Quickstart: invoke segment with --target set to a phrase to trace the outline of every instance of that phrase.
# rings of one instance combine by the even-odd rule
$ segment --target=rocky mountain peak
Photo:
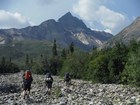
[[[135,21],[140,21],[140,16],[136,18]]]
[[[130,27],[135,29],[133,30],[137,29],[136,30],[138,29],[139,31],[140,27],[140,17],[139,17],[135,19],[133,23],[129,26],[130,29]]]
[[[102,45],[99,42],[103,43],[112,37],[109,33],[101,32],[97,32],[88,28],[87,27],[84,23],[83,21],[78,18],[73,16],[70,12],[67,13],[58,19],[58,21],[53,20],[55,19],[50,19],[41,23],[40,25],[36,26],[30,26],[25,28],[19,29],[11,29],[13,30],[6,29],[0,30],[0,36],[5,38],[7,40],[19,39],[20,38],[27,40],[25,39],[30,39],[45,40],[50,41],[52,42],[55,38],[59,44],[66,47],[72,42],[74,42],[77,47],[84,50],[89,50],[94,46],[98,47],[98,46]]]
[[[43,22],[39,25],[44,26],[52,25],[56,24],[56,21],[54,19],[50,19],[48,20]]]
[[[123,36],[123,38],[128,39],[128,37],[131,41],[131,38],[134,39],[140,38],[140,33],[139,35],[140,29],[140,17],[136,18],[132,23],[133,24],[131,24],[121,31],[117,36]]]
[[[125,28],[111,39],[109,40],[108,41],[104,46],[109,47],[113,45],[114,45],[115,42],[120,42],[120,41],[124,43],[125,44],[129,44],[129,42],[133,39],[137,41],[140,41],[140,17],[139,17],[135,19],[130,25]]]
[[[84,24],[82,20],[78,19],[78,18],[73,16],[69,11],[68,13],[67,13],[60,18],[59,17],[58,22],[64,27],[65,27],[70,30],[75,29],[87,29],[86,25]]]
[[[59,19],[58,21],[64,21],[65,20],[74,18],[70,12],[67,13],[60,18]]]

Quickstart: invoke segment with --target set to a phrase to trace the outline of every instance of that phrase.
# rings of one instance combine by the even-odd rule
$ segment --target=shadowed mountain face
[[[92,48],[94,45],[94,47],[98,47],[102,45],[103,43],[104,42],[111,38],[113,35],[110,34],[105,32],[93,31],[91,29],[87,28],[83,21],[73,16],[71,16],[73,15],[69,12],[56,21],[53,19],[52,19],[45,21],[39,25],[37,26],[30,26],[25,28],[19,29],[1,29],[0,32],[0,43],[2,43],[2,44],[7,42],[8,43],[14,40],[22,40],[31,39],[52,41],[55,39],[56,39],[57,43],[65,47],[69,45],[72,42],[78,47],[84,50],[88,50]]]
[[[105,46],[109,47],[110,46],[114,45],[116,41],[117,42],[122,42],[126,44],[129,44],[130,41],[134,39],[134,40],[139,41],[140,41],[140,17],[139,17],[135,20],[134,21],[134,22],[127,27],[125,28],[115,36],[113,38],[109,40],[108,41]]]

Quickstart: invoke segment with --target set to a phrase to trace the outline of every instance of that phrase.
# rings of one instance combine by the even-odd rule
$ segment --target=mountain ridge
[[[131,40],[133,40],[140,41],[140,17],[137,17],[131,24],[126,27],[116,35],[107,41],[107,43],[103,46],[105,47],[109,47],[115,45],[116,42],[122,42],[127,45],[128,44],[129,44]]]
[[[59,44],[65,47],[69,45],[70,43],[74,42],[75,45],[84,50],[89,50],[94,47],[93,46],[97,47],[101,46],[104,42],[111,38],[114,35],[104,32],[102,32],[94,31],[87,27],[82,20],[78,19],[78,18],[73,16],[69,11],[68,13],[67,13],[58,19],[58,21],[53,20],[55,19],[50,19],[43,22],[40,25],[36,26],[29,26],[24,28],[18,29],[13,28],[9,29],[1,29],[0,32],[0,36],[4,38],[7,43],[9,42],[7,41],[20,40],[30,39],[45,40],[52,41],[52,43],[55,38]]]

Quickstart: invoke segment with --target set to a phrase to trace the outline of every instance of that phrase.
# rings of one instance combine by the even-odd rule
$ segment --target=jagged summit
[[[140,21],[140,16],[136,18],[135,21]]]
[[[60,18],[59,18],[58,22],[64,27],[66,27],[70,30],[79,28],[80,29],[81,27],[81,31],[83,29],[86,29],[87,28],[85,24],[84,24],[82,20],[78,19],[78,18],[73,16],[70,12],[66,13],[65,15]]]
[[[66,19],[70,19],[74,18],[72,14],[69,12],[67,12],[67,13],[58,19],[58,21],[61,21]]]
[[[40,25],[43,26],[47,24],[55,24],[57,22],[53,19],[48,19],[50,20],[47,20],[41,23]]]
[[[83,50],[89,50],[93,48],[93,46],[98,47],[113,36],[111,34],[103,32],[97,32],[93,30],[92,30],[85,25],[84,22],[76,17],[75,17],[69,12],[67,13],[58,19],[58,21],[53,20],[55,19],[50,19],[43,22],[40,25],[36,26],[32,26],[20,29],[16,29],[11,31],[10,29],[1,29],[0,31],[0,35],[1,39],[5,39],[5,42],[11,42],[14,40],[28,40],[26,39],[35,40],[33,39],[40,40],[45,40],[53,42],[54,39],[56,39],[59,44],[64,47],[70,46],[68,45],[73,42],[74,43],[76,47],[78,47]]]

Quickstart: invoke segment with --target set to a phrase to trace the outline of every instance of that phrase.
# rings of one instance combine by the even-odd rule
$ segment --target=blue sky
[[[72,15],[77,17],[83,20],[86,25],[90,28],[96,30],[100,30],[108,32],[115,34],[114,35],[121,31],[122,29],[128,25],[135,19],[139,16],[140,16],[140,0],[0,0],[0,28],[4,29],[5,28],[22,28],[31,25],[31,26],[35,25],[39,25],[42,22],[49,19],[54,19],[57,21],[61,16],[70,11]]]

